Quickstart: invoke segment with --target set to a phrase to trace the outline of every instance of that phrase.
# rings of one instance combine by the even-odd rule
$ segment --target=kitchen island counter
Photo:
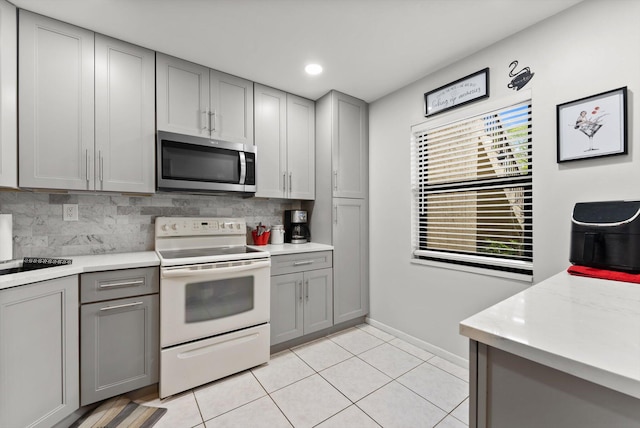
[[[493,426],[503,411],[513,414],[518,411],[517,407],[527,396],[527,389],[558,403],[557,410],[547,410],[536,417],[551,413],[558,419],[565,409],[575,414],[596,405],[607,415],[622,415],[637,423],[640,412],[625,410],[634,407],[623,403],[639,405],[640,393],[640,284],[629,283],[572,276],[562,272],[507,299],[461,322],[460,333],[470,338],[471,396],[471,426]],[[609,408],[607,403],[613,403],[621,408]],[[570,397],[570,402],[563,401],[560,397]],[[513,386],[510,399],[507,392]]]

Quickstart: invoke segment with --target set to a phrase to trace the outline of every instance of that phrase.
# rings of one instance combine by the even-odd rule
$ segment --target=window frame
[[[511,279],[528,282],[533,282],[533,218],[530,219],[529,230],[531,242],[531,261],[523,262],[521,269],[513,267],[517,264],[512,260],[507,263],[502,263],[506,258],[483,255],[466,254],[460,255],[452,251],[419,250],[420,233],[419,229],[420,219],[419,210],[420,188],[418,184],[418,166],[416,134],[429,130],[445,127],[485,114],[527,102],[532,106],[533,102],[530,89],[513,95],[494,100],[489,100],[432,118],[412,126],[410,135],[411,153],[411,247],[410,262],[414,264],[425,265]],[[533,146],[531,148],[531,178],[525,184],[530,192],[529,201],[533,217]],[[530,115],[530,125],[531,145],[533,145],[533,110]],[[458,189],[465,186],[452,185],[451,187]],[[474,185],[467,183],[469,190]]]

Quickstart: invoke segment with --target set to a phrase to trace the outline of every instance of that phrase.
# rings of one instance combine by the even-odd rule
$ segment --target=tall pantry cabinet
[[[368,105],[363,101],[336,91],[331,91],[316,102],[316,200],[308,205],[311,212],[311,235],[314,242],[334,245],[334,325],[367,315],[369,309],[368,248]]]

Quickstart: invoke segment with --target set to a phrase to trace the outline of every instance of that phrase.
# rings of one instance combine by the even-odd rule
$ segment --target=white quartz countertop
[[[269,252],[271,256],[287,254],[291,254],[321,251],[330,251],[334,249],[334,247],[330,245],[310,242],[311,243],[297,244],[292,244],[288,243],[282,244],[272,244],[261,246],[252,245],[249,247],[259,250]]]
[[[623,393],[640,399],[640,284],[629,283],[572,276],[562,272],[465,320],[460,323],[460,333],[472,339]]]
[[[0,290],[25,284],[43,281],[70,275],[75,275],[81,273],[152,266],[160,265],[160,261],[154,251],[97,255],[84,256],[56,257],[54,258],[72,259],[72,264],[11,274],[0,275]],[[0,269],[19,265],[21,261],[8,262],[4,266],[0,264]]]

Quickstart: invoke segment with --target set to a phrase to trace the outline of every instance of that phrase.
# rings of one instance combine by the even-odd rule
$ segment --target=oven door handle
[[[165,278],[192,276],[214,273],[218,274],[222,274],[254,270],[269,267],[271,264],[270,260],[255,262],[238,266],[224,267],[214,267],[220,264],[199,265],[195,267],[166,268],[162,270],[162,277]]]

